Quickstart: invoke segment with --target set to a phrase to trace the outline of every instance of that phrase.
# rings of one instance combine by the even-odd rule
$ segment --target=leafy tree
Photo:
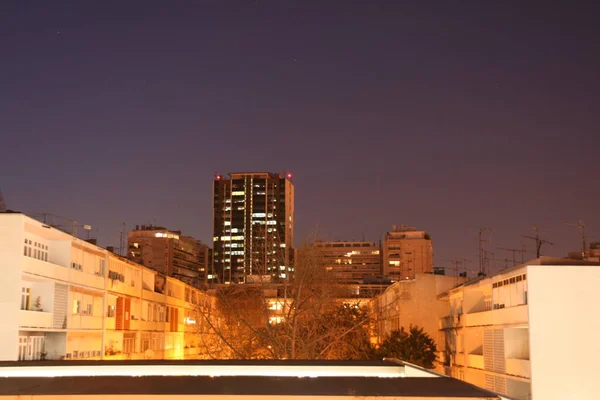
[[[388,357],[395,358],[430,369],[434,367],[434,362],[436,358],[437,347],[434,341],[428,334],[424,332],[422,327],[414,326],[411,325],[407,333],[403,327],[399,330],[393,331],[384,341],[378,349],[378,353],[380,357]]]

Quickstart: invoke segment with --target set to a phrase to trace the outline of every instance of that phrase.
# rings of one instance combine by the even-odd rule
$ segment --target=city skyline
[[[395,224],[411,225],[432,233],[436,266],[450,266],[446,259],[467,258],[476,270],[478,227],[493,228],[489,249],[495,258],[512,260],[512,254],[495,248],[529,247],[526,259],[534,258],[533,243],[520,235],[532,235],[531,225],[538,225],[542,236],[556,245],[543,247],[542,254],[563,256],[580,248],[580,232],[566,224],[585,220],[590,240],[600,240],[600,218],[596,205],[600,190],[596,182],[599,116],[595,112],[600,85],[595,75],[600,66],[599,55],[593,51],[598,38],[597,5],[562,6],[548,3],[543,9],[518,2],[445,4],[328,3],[324,5],[260,3],[190,5],[186,7],[164,7],[161,2],[147,1],[123,5],[62,3],[27,5],[21,2],[4,3],[0,15],[0,45],[3,50],[0,99],[0,186],[9,208],[29,213],[48,212],[74,218],[92,226],[103,245],[117,245],[123,220],[131,230],[136,224],[161,224],[212,244],[211,181],[215,171],[292,171],[296,188],[296,245],[316,229],[328,240],[377,240]]]

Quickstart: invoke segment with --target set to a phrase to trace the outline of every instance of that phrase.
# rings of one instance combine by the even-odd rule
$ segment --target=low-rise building
[[[0,213],[0,270],[6,287],[0,293],[0,312],[3,316],[3,322],[0,326],[0,360],[30,360],[150,358],[180,359],[196,355],[194,323],[185,317],[205,294],[182,281],[162,275],[156,271],[130,261],[107,250],[19,213]]]
[[[449,303],[448,314],[439,320],[439,330],[444,333],[446,345],[443,360],[446,366],[444,373],[514,399],[595,399],[600,395],[594,373],[600,353],[597,338],[600,327],[600,320],[592,314],[600,307],[600,298],[597,293],[600,286],[600,264],[577,260],[542,257],[489,277],[480,277],[443,293],[439,298]]]

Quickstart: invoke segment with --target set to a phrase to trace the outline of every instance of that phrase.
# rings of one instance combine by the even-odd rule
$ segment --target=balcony
[[[510,359],[506,359],[506,373],[512,375],[528,378],[531,378],[530,360],[526,360],[513,358],[508,358]]]
[[[484,364],[483,355],[472,354],[468,354],[466,357],[467,361],[466,365],[471,368],[482,369],[483,371],[484,367]]]
[[[144,289],[142,294],[142,298],[145,300],[149,300],[154,302],[161,303],[165,302],[165,295],[160,293],[155,292]]]
[[[69,269],[70,273],[70,279],[71,283],[92,287],[98,289],[104,289],[105,280],[104,276],[85,272],[76,270],[72,268]]]
[[[61,266],[44,261],[39,260],[34,258],[23,256],[23,271],[35,275],[42,276],[51,278],[56,279],[62,281],[69,281],[69,268]]]
[[[165,322],[149,321],[140,320],[139,323],[139,330],[144,331],[164,331],[166,326],[165,327]]]
[[[526,323],[528,322],[528,305],[521,305],[519,306],[474,313],[466,314],[464,315],[465,321],[465,326],[469,327],[472,326],[481,326],[494,325],[492,326]]]
[[[140,329],[140,320],[134,319],[130,319],[129,324],[129,330],[131,330],[136,331]]]
[[[38,311],[20,310],[19,319],[19,326],[25,328],[33,328],[48,329],[52,329],[53,325],[53,313],[49,312]]]

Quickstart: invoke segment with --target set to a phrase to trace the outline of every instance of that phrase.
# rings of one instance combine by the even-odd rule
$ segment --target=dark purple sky
[[[296,234],[298,243],[316,227],[325,239],[376,239],[394,224],[414,225],[433,234],[437,266],[446,265],[445,258],[466,257],[476,262],[477,227],[492,227],[491,247],[519,247],[534,223],[540,226],[543,236],[557,244],[547,252],[557,256],[579,247],[578,230],[565,224],[584,218],[590,235],[600,241],[600,96],[599,7],[591,2],[547,2],[475,1],[471,2],[331,1],[90,1],[0,1],[0,186],[10,208],[30,213],[44,211],[74,218],[94,226],[103,245],[118,244],[120,224],[158,223],[211,242],[211,184],[214,171],[293,171],[296,188]],[[497,258],[513,256],[494,249]]]

